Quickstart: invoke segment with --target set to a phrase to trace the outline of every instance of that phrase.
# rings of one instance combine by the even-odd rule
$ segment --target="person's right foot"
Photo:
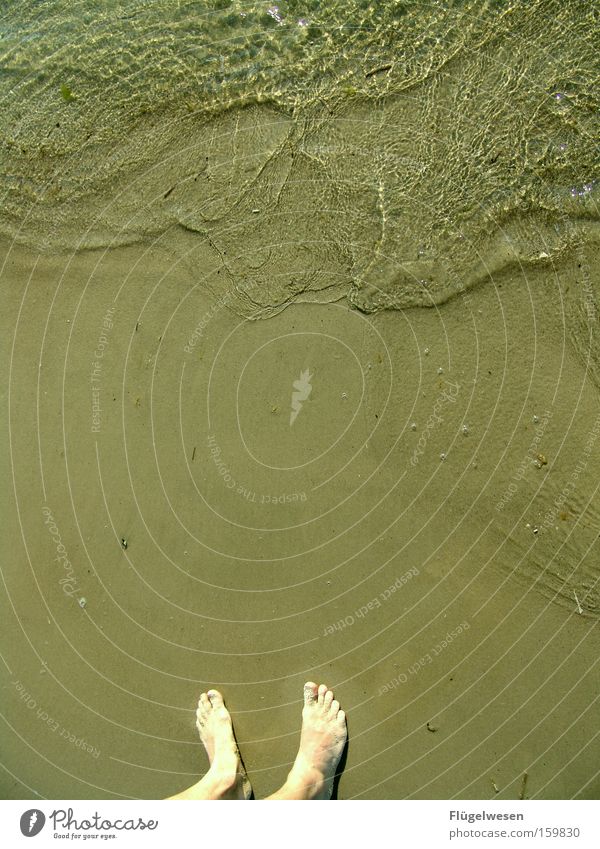
[[[340,708],[339,702],[334,699],[333,692],[323,684],[319,686],[312,682],[307,682],[304,687],[304,707],[302,713],[302,725],[300,746],[297,757],[288,777],[287,785],[297,791],[306,799],[330,799],[336,772],[347,738],[347,732],[345,714]]]

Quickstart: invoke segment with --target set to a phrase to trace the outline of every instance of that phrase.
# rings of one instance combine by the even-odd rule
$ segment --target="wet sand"
[[[439,306],[363,314],[343,298],[328,304],[294,304],[266,320],[248,321],[202,285],[193,263],[177,264],[161,244],[43,256],[6,242],[2,244],[3,481],[2,689],[4,709],[2,797],[161,798],[185,787],[208,767],[193,724],[199,691],[215,685],[224,692],[255,794],[261,798],[281,785],[298,746],[302,683],[309,678],[332,686],[348,715],[350,740],[339,798],[597,798],[600,586],[598,580],[600,418],[594,339],[586,338],[598,289],[596,246],[566,256],[560,269],[543,262],[522,272],[508,267]],[[291,425],[293,392],[301,393]]]

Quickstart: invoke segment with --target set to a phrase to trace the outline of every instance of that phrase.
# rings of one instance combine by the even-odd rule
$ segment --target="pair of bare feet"
[[[283,787],[268,798],[273,799],[330,799],[336,772],[347,738],[345,714],[326,685],[307,682],[304,687],[304,702],[300,746],[293,766]],[[231,716],[224,704],[222,695],[215,689],[201,695],[196,713],[196,723],[210,762],[209,772],[197,783],[171,799],[251,799],[252,789],[242,763],[234,735]]]

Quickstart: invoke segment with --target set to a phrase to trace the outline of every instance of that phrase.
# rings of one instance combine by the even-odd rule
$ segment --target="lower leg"
[[[209,775],[210,771],[200,781],[181,792],[171,797],[168,797],[169,800],[213,800],[239,798],[235,795],[232,795],[233,786],[231,782],[226,779],[222,781],[215,776]]]
[[[324,686],[308,682],[304,688],[304,703],[300,747],[294,764],[283,787],[267,799],[273,800],[330,799],[336,772],[347,738],[345,714],[333,697],[333,693]]]

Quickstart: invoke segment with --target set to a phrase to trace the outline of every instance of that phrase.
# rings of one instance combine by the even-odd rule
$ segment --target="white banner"
[[[34,839],[32,846],[78,844],[146,847],[163,846],[200,848],[205,845],[227,849],[235,844],[247,849],[307,849],[308,845],[324,842],[337,847],[372,846],[383,843],[394,847],[514,847],[530,845],[532,841],[552,848],[595,849],[600,845],[599,803],[594,801],[460,802],[436,801],[343,801],[325,805],[288,802],[249,804],[172,801],[11,801],[0,802],[2,848],[22,847]]]

